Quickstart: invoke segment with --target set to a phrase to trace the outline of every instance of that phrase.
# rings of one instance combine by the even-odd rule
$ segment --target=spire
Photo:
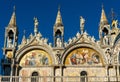
[[[111,19],[113,22],[115,14],[114,13],[113,8],[111,8]]]
[[[114,20],[116,20],[117,15],[114,11],[112,7],[111,9],[111,14],[110,14],[112,22]]]
[[[62,20],[61,14],[60,11],[60,5],[58,8],[58,11],[56,19],[55,25],[59,25],[57,26],[62,25],[63,25]]]
[[[14,7],[13,14],[12,14],[9,24],[11,26],[16,26],[16,18],[15,9],[16,11],[15,7],[14,5]]]
[[[101,16],[100,23],[104,24],[108,24],[108,22],[104,9],[103,4],[102,7],[102,11]]]
[[[22,37],[22,42],[21,43],[25,44],[26,42],[25,31],[24,29],[23,33],[24,31],[23,39]]]

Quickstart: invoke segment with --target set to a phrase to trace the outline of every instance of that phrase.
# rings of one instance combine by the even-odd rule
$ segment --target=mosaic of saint
[[[72,64],[73,65],[79,65],[86,64],[90,65],[95,64],[100,64],[101,60],[99,54],[99,53],[92,49],[88,48],[78,48],[80,49],[76,49],[71,52],[67,57],[65,61],[65,64],[68,65]]]
[[[42,50],[33,50],[29,52],[24,55],[20,62],[20,65],[23,66],[37,66],[46,65],[50,65],[52,62],[52,60],[49,54],[46,52]]]

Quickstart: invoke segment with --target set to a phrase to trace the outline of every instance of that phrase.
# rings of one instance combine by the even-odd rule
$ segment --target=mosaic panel
[[[86,64],[87,65],[100,64],[101,62],[101,58],[99,54],[99,53],[92,49],[88,48],[80,48],[76,49],[69,53],[65,61],[65,64],[68,65],[81,65]]]
[[[33,50],[29,52],[24,55],[20,62],[20,66],[35,66],[48,65],[52,64],[52,60],[49,54],[46,52],[42,50]]]

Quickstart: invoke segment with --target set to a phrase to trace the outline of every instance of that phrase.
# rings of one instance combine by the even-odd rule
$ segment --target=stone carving
[[[52,47],[52,43],[49,43],[49,46]]]
[[[68,40],[70,45],[72,43],[72,39],[71,38]]]
[[[112,50],[111,49],[107,49],[106,52],[105,52],[108,60],[108,64],[111,64],[112,62]]]
[[[34,27],[37,28],[39,23],[37,18],[35,16],[34,18]]]
[[[64,44],[64,45],[66,48],[68,44],[67,43],[66,41]]]
[[[80,23],[81,35],[84,31],[84,28],[85,20],[81,15],[80,18]]]
[[[92,42],[96,42],[95,41],[94,35],[91,39]]]
[[[8,45],[9,49],[11,47],[13,47],[12,42],[12,40],[10,39],[8,39]]]
[[[75,37],[72,38],[74,43],[76,41],[76,37]]]
[[[45,38],[44,40],[44,44],[47,44],[48,40],[48,39]]]
[[[113,20],[112,23],[112,27],[113,27],[117,28],[118,26],[118,20]]]
[[[62,43],[60,39],[61,38],[57,38],[56,43],[57,47],[62,47]]]
[[[103,43],[104,45],[108,45],[109,41],[108,37],[105,33],[105,35],[103,39]]]
[[[77,38],[80,38],[80,34],[79,31],[76,35]]]

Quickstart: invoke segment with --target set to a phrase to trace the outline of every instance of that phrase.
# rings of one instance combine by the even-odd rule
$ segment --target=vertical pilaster
[[[60,78],[61,81],[59,82],[63,82],[63,67],[64,66],[60,65],[60,74],[61,72],[60,76],[61,80]]]
[[[55,67],[53,67],[55,66],[51,67],[51,76],[52,82],[55,82]]]

